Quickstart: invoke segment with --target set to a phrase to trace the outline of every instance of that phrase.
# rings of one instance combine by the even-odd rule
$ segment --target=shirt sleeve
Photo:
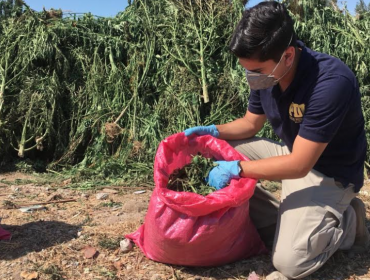
[[[249,99],[248,110],[249,111],[252,113],[257,114],[265,114],[265,113],[262,106],[260,98],[260,91],[258,90],[251,90]]]
[[[322,81],[314,87],[309,100],[306,104],[303,120],[300,126],[299,135],[304,138],[312,141],[324,143],[329,143],[333,138],[340,127],[347,113],[349,113],[350,103],[353,99],[355,87],[351,81],[345,77],[341,76],[331,76]]]

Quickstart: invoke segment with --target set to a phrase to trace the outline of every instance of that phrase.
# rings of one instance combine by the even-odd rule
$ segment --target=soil
[[[36,272],[38,279],[78,279],[173,280],[216,280],[247,279],[254,270],[261,280],[274,270],[270,254],[258,256],[219,267],[197,268],[182,267],[158,263],[147,259],[137,247],[126,253],[120,251],[118,242],[124,239],[124,235],[133,232],[143,223],[153,187],[143,187],[144,193],[134,194],[141,188],[124,186],[104,186],[112,191],[106,200],[98,200],[95,195],[102,190],[79,191],[68,188],[68,181],[49,183],[39,183],[38,176],[19,173],[0,174],[0,207],[3,207],[3,201],[10,200],[19,205],[58,199],[61,200],[76,199],[71,202],[45,204],[45,209],[25,214],[18,209],[0,209],[1,226],[12,233],[12,240],[0,242],[0,280],[23,279],[20,274],[27,272]],[[359,255],[337,252],[321,269],[306,279],[370,279],[370,253]],[[367,217],[370,218],[370,181],[367,181],[360,194],[367,207]],[[278,183],[263,181],[262,185],[279,197],[281,187]],[[89,246],[98,251],[93,258],[86,258],[84,249]]]

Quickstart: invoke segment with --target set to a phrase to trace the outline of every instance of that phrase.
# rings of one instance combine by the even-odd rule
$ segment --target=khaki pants
[[[250,201],[250,215],[262,238],[268,246],[271,241],[272,249],[272,260],[276,269],[289,278],[303,278],[317,270],[339,249],[345,250],[350,248],[354,242],[356,231],[356,215],[349,202],[357,195],[353,190],[353,185],[346,188],[332,178],[326,176],[319,172],[313,170],[303,178],[298,179],[282,180],[282,189],[281,202],[260,186],[256,187],[255,193]],[[280,143],[265,139],[255,137],[250,139],[234,141],[228,141],[236,150],[253,160],[289,154],[288,148]]]

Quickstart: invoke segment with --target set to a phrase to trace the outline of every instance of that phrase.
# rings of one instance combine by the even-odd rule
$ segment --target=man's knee
[[[246,139],[242,140],[229,140],[227,141],[230,146],[231,146],[240,153],[246,156],[250,159],[255,159],[253,155],[253,149],[248,145],[250,141],[250,139]]]
[[[230,145],[237,150],[241,151],[244,150],[245,150],[246,146],[250,143],[257,140],[259,138],[254,137],[249,139],[235,140],[227,140],[228,144]]]
[[[240,147],[243,143],[244,145],[244,142],[240,140],[227,140],[227,143],[231,146],[237,150],[238,150],[238,147],[240,150]]]
[[[297,256],[294,252],[290,252],[284,251],[286,252],[277,253],[273,253],[272,260],[274,267],[281,273],[288,278],[293,279],[298,279],[306,276],[305,273],[309,270],[312,265],[308,265],[308,263],[302,262],[302,259],[298,257]]]

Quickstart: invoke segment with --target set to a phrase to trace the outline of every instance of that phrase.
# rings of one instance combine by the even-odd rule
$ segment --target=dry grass
[[[109,194],[110,198],[118,207],[112,207],[104,201],[96,200],[94,193],[90,191],[88,198],[80,192],[61,188],[57,192],[63,197],[73,197],[78,200],[72,203],[48,205],[47,210],[28,214],[22,213],[17,209],[0,210],[0,215],[3,219],[2,226],[13,233],[13,241],[0,243],[0,280],[20,279],[20,271],[37,271],[40,279],[116,279],[135,280],[140,279],[147,280],[216,280],[247,279],[249,274],[254,270],[262,279],[273,270],[269,255],[264,255],[218,267],[202,268],[190,268],[168,265],[154,262],[146,258],[136,246],[131,252],[124,254],[120,252],[118,242],[125,234],[133,232],[142,224],[150,197],[151,191],[138,195],[132,193],[137,190],[122,186],[122,191],[117,194]],[[328,262],[324,267],[306,279],[369,279],[370,254],[350,256],[338,251]],[[48,187],[29,184],[25,187],[19,186],[20,190],[12,195],[18,200],[32,200],[41,201],[53,193],[58,185],[52,185]],[[93,259],[85,259],[83,249],[87,246],[91,246],[99,250],[99,255]],[[364,192],[361,198],[366,202],[368,215],[370,219],[370,197]],[[0,175],[0,179],[6,177],[7,182],[17,179],[19,174]],[[9,185],[0,187],[0,194],[12,192]],[[370,192],[370,182],[363,189]]]

